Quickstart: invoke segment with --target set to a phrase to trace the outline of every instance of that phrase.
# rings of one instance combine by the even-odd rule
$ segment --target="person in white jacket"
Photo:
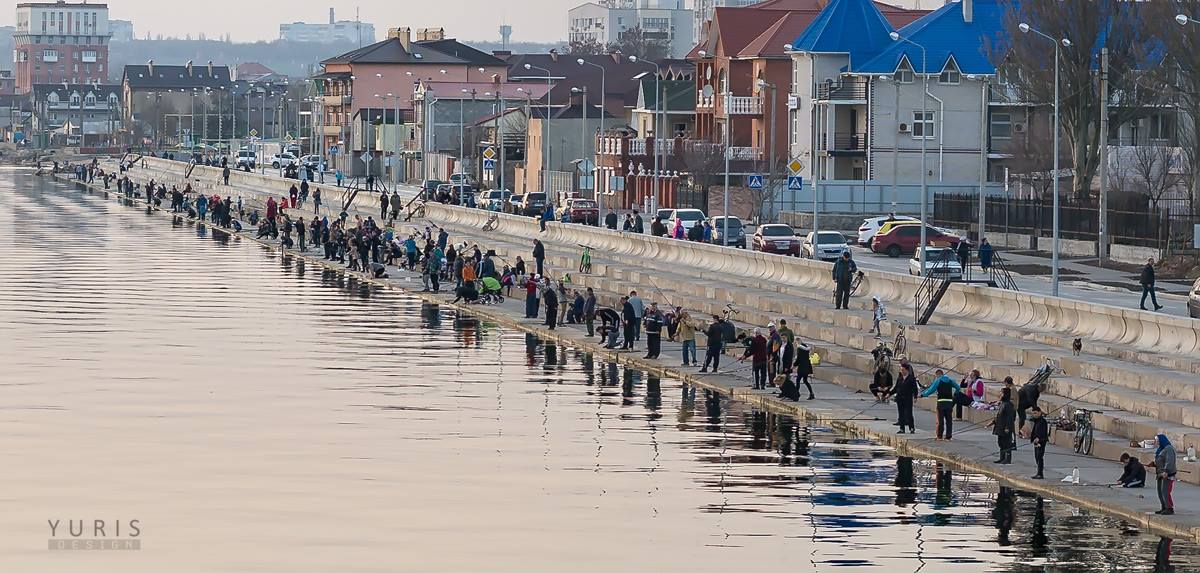
[[[869,332],[881,335],[881,324],[886,318],[886,311],[880,300],[877,296],[872,296],[872,318],[873,324],[872,328]]]

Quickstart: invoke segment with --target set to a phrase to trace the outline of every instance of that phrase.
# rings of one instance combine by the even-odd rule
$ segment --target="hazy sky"
[[[133,20],[136,37],[143,38],[146,32],[183,37],[190,33],[193,38],[203,31],[211,39],[230,32],[234,41],[272,40],[278,38],[278,24],[296,21],[327,22],[329,7],[335,8],[337,20],[354,20],[356,7],[362,20],[375,24],[377,38],[382,40],[388,27],[445,27],[448,36],[469,40],[499,39],[498,28],[504,19],[514,28],[513,40],[545,42],[562,40],[566,37],[566,11],[573,6],[582,4],[584,0],[360,0],[350,2],[335,0],[204,0],[199,2],[180,0],[108,0],[110,18]],[[0,8],[0,25],[14,25],[15,10]]]

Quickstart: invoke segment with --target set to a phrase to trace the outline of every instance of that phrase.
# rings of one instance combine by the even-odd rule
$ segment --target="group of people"
[[[669,225],[656,215],[651,224],[651,235],[658,237],[665,237],[696,242],[712,243],[714,228],[708,220],[698,220],[688,228],[681,219],[675,219],[674,223]]]

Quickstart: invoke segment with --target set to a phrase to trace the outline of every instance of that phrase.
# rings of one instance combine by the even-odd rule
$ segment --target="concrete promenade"
[[[632,269],[627,277],[615,271],[623,264],[602,251],[596,254],[593,275],[574,275],[576,287],[586,283],[599,289],[603,304],[611,304],[615,296],[627,287],[642,288],[645,298],[687,306],[696,317],[734,297],[744,308],[739,316],[744,326],[765,324],[766,317],[786,317],[799,335],[815,345],[823,360],[816,373],[818,400],[793,403],[774,398],[771,392],[749,390],[749,366],[737,365],[717,375],[700,375],[695,369],[679,367],[679,345],[665,341],[661,360],[644,360],[641,350],[623,353],[603,349],[578,327],[563,327],[551,333],[537,322],[523,319],[523,297],[495,306],[453,305],[448,294],[411,293],[427,300],[471,312],[503,324],[535,333],[547,339],[589,350],[600,357],[686,381],[775,411],[821,422],[837,428],[877,439],[896,448],[900,453],[943,460],[965,469],[988,475],[1022,489],[1064,499],[1084,507],[1106,512],[1173,537],[1200,540],[1200,499],[1200,487],[1180,483],[1175,496],[1180,513],[1168,518],[1148,513],[1158,508],[1153,489],[1123,490],[1103,487],[1120,473],[1117,464],[1094,457],[1079,456],[1062,446],[1050,446],[1047,457],[1047,481],[1028,480],[1033,471],[1029,445],[1023,443],[1012,466],[1000,466],[990,463],[996,455],[996,440],[984,426],[991,413],[968,410],[968,419],[960,423],[954,442],[935,442],[930,433],[934,423],[929,399],[918,402],[916,436],[895,435],[893,406],[875,403],[865,391],[868,380],[861,366],[868,358],[850,342],[873,346],[873,341],[865,333],[864,312],[832,312],[827,292],[798,295],[776,291],[774,303],[796,297],[791,310],[810,309],[796,314],[757,309],[749,298],[757,298],[756,293],[736,295],[712,291],[708,301],[698,301],[681,290],[667,288],[710,284],[708,280],[695,280],[690,283],[659,286],[645,268]],[[927,344],[918,329],[910,329],[910,354],[923,381],[929,381],[931,369],[942,361],[952,371],[973,355],[944,348],[934,351],[935,341],[952,342],[953,334],[941,333]],[[479,242],[483,248],[496,248],[506,259],[529,252],[523,240],[499,233],[487,234],[477,227],[450,227],[452,241]],[[576,257],[555,244],[548,260],[551,276],[571,271]],[[362,279],[402,290],[412,286],[417,275],[390,268],[391,280]],[[1058,479],[1078,466],[1084,483],[1079,485],[1059,484]],[[301,254],[311,264],[341,269],[341,265],[307,254]],[[153,175],[160,182],[169,170],[140,174],[136,168],[131,175],[140,182]],[[1111,438],[1108,449],[1128,450],[1128,441]],[[1195,481],[1195,464],[1181,463],[1185,478]],[[1054,406],[1056,396],[1044,396],[1043,405]],[[362,215],[375,212],[369,205],[361,206]],[[1063,362],[1064,368],[1075,369],[1081,366]],[[1102,436],[1097,436],[1097,449],[1102,451]],[[435,206],[425,214],[436,218]],[[986,358],[988,342],[984,340],[982,349]],[[668,265],[660,274],[671,275]],[[1137,452],[1144,458],[1153,452]],[[1084,358],[1081,364],[1097,360]]]

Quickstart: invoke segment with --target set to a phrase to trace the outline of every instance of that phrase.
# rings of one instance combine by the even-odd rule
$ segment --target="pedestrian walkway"
[[[969,470],[988,475],[1019,488],[1067,500],[1083,507],[1106,512],[1173,537],[1197,540],[1200,527],[1200,509],[1200,487],[1182,483],[1176,486],[1176,503],[1181,513],[1167,518],[1147,513],[1158,508],[1153,490],[1124,490],[1105,487],[1121,473],[1115,463],[1079,455],[1053,444],[1047,451],[1047,481],[1030,480],[1033,470],[1029,445],[1019,447],[1014,465],[1001,466],[990,463],[998,454],[995,438],[984,426],[988,414],[969,410],[968,417],[957,429],[954,442],[935,442],[930,431],[934,424],[933,413],[922,407],[916,411],[917,434],[898,436],[891,422],[895,415],[894,406],[879,404],[860,390],[868,383],[861,371],[843,366],[821,364],[816,368],[816,400],[793,403],[775,398],[771,390],[750,390],[750,366],[738,364],[717,374],[704,375],[691,368],[680,368],[681,344],[664,340],[660,359],[644,359],[642,347],[630,353],[602,349],[595,340],[586,337],[582,327],[566,325],[550,332],[537,321],[523,318],[524,302],[519,296],[497,305],[451,305],[452,293],[412,293],[421,298],[471,312],[494,321],[538,334],[544,339],[589,350],[600,357],[683,380],[771,410],[821,422],[840,429],[868,436],[894,447],[903,454],[922,456],[947,461]],[[390,279],[361,279],[405,290],[420,282],[417,274],[389,266]],[[343,266],[311,254],[292,253],[313,264],[342,270]],[[1079,468],[1081,484],[1062,484],[1057,480]],[[559,275],[571,268],[552,262],[550,274]],[[474,243],[474,236],[453,235],[452,242],[465,238]],[[249,232],[239,235],[253,241]],[[278,244],[263,243],[278,250]]]

